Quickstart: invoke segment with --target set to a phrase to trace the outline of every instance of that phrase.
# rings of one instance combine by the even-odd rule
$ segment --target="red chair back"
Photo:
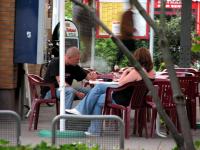
[[[146,95],[148,91],[148,90],[143,80],[142,81],[138,81],[130,82],[120,87],[114,88],[108,87],[106,92],[106,96],[105,105],[108,104],[112,103],[112,98],[115,99],[117,99],[119,105],[123,105],[125,107],[129,106],[129,107],[133,109],[138,108],[145,105],[145,101]]]
[[[40,93],[38,88],[40,88],[39,86],[37,89],[37,85],[41,84],[44,80],[40,77],[37,75],[33,74],[29,74],[28,77],[29,84],[30,88],[31,96],[32,100],[36,98],[40,98]]]
[[[174,69],[178,72],[188,72],[193,73],[197,72],[197,70],[193,68],[176,68]]]
[[[134,83],[133,82],[132,87],[133,91],[132,92],[131,102],[130,104],[132,109],[140,108],[146,106],[146,96],[148,92],[148,89],[145,84],[144,81],[138,81]]]
[[[169,80],[163,80],[161,81],[154,81],[154,85],[157,85],[158,87],[158,95],[160,98],[160,99],[162,102],[163,107],[166,108],[175,107],[175,104],[173,100],[173,95],[170,82]]]
[[[48,103],[56,104],[56,113],[59,114],[59,107],[55,94],[55,88],[53,84],[49,83],[45,83],[43,79],[37,75],[33,74],[28,74],[28,78],[30,89],[32,103],[31,101],[31,112],[29,120],[29,130],[31,130],[33,122],[34,122],[34,130],[38,129],[37,128],[39,115],[40,108],[40,104],[50,104]],[[46,99],[42,98],[40,93],[41,87],[43,87],[46,86],[50,88],[51,94],[51,98]]]
[[[125,134],[126,138],[129,138],[130,134],[129,127],[130,129],[130,117],[131,109],[132,109],[136,110],[135,115],[134,126],[134,133],[136,133],[136,129],[137,129],[140,136],[142,136],[142,129],[145,128],[146,132],[146,136],[148,137],[146,121],[146,103],[145,99],[148,92],[148,90],[144,82],[145,81],[134,81],[136,82],[131,82],[124,85],[120,87],[114,88],[108,87],[106,91],[106,95],[105,102],[103,110],[103,114],[113,114],[118,115],[122,117],[125,123]],[[114,99],[116,103],[113,103],[112,99]]]
[[[186,96],[186,106],[187,110],[188,118],[190,122],[191,127],[194,129],[196,129],[196,99],[199,95],[198,91],[199,91],[198,87],[199,79],[198,77],[179,77],[179,80],[180,86],[184,95]]]
[[[176,76],[179,77],[191,76],[195,76],[195,74],[190,72],[186,72],[176,71]],[[164,76],[162,75],[167,76],[168,76],[169,79],[169,75],[168,72],[163,72],[158,75],[160,76]]]
[[[198,88],[199,78],[197,77],[179,77],[179,82],[183,93],[185,94],[186,98],[191,99],[195,99],[197,97],[198,93]]]
[[[198,76],[200,81],[200,72],[200,71],[196,72],[194,72],[194,73],[197,78]]]

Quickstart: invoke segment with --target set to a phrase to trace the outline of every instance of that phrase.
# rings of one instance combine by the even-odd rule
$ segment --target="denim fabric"
[[[75,108],[77,110],[82,114],[87,115],[100,115],[102,114],[102,110],[105,100],[105,95],[107,87],[116,87],[116,85],[100,84],[98,84],[94,86],[86,96],[81,101]],[[95,120],[93,121],[92,121],[90,126],[88,130],[88,131],[92,133],[97,132],[95,133],[100,133],[101,128],[102,126],[100,122],[100,121]]]
[[[90,89],[89,88],[77,87],[79,88],[65,87],[65,109],[71,109],[72,107],[73,101],[75,97],[75,92],[77,91],[82,92],[86,94],[88,93]],[[56,90],[56,96],[59,100],[60,98],[60,91],[58,87]],[[47,99],[51,97],[50,91],[48,91],[45,96],[45,99]]]

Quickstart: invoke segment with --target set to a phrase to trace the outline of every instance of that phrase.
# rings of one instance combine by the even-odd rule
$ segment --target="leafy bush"
[[[113,67],[115,65],[117,53],[119,50],[115,43],[109,38],[105,39],[96,39],[96,43],[95,46],[96,44],[95,50],[96,56],[102,58],[107,62],[108,66]],[[148,41],[144,40],[136,40],[136,45],[138,48],[141,47],[147,47],[148,49]],[[123,58],[118,65],[121,67],[125,67],[129,65],[129,62],[127,58],[125,57],[123,57]]]
[[[194,142],[195,150],[200,150],[200,140],[198,140]],[[179,150],[177,146],[176,147],[171,150]]]
[[[90,147],[85,144],[81,143],[69,144],[60,145],[60,146],[49,145],[45,142],[43,141],[39,144],[33,147],[30,145],[26,145],[12,146],[8,146],[9,142],[4,140],[0,140],[0,150],[99,150],[99,146],[97,145]]]
[[[192,51],[195,53],[200,52],[200,36],[197,36],[193,37],[192,41],[193,39],[192,46]]]

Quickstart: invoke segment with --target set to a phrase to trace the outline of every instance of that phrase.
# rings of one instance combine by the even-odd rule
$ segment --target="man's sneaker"
[[[98,133],[92,133],[87,131],[85,132],[84,132],[86,136],[100,136],[100,134]]]
[[[77,110],[74,108],[72,109],[65,109],[65,112],[68,114],[81,115],[81,113]]]

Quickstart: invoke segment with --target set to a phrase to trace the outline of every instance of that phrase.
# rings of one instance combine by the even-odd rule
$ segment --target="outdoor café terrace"
[[[66,131],[60,130],[63,128],[61,124],[64,123],[60,120],[64,119],[56,117],[57,114],[56,109],[56,105],[47,105],[46,103],[40,105],[39,119],[37,123],[30,123],[30,117],[31,113],[27,114],[29,112],[24,107],[24,116],[19,119],[20,130],[21,128],[19,142],[23,145],[28,145],[26,144],[35,145],[41,143],[41,141],[46,141],[49,145],[53,143],[57,145],[67,143],[82,142],[90,145],[93,144],[99,144],[101,149],[117,149],[144,150],[169,150],[175,147],[175,143],[170,133],[162,122],[159,116],[154,120],[152,113],[146,118],[146,122],[136,122],[136,111],[132,109],[130,115],[130,129],[128,129],[128,137],[126,132],[127,128],[126,123],[119,118],[111,118],[114,116],[109,116],[109,117],[101,115],[104,118],[95,117],[80,115],[71,115],[67,114],[64,118],[66,120],[64,124]],[[188,109],[188,116],[191,127],[191,131],[194,141],[199,140],[200,136],[199,124],[200,122],[200,109],[199,98],[196,94],[195,101],[195,105],[187,106],[191,109]],[[9,140],[15,140],[15,137],[11,134],[11,130],[15,130],[16,126],[12,127],[10,126],[11,122],[7,122],[11,117],[5,117],[8,119],[1,120],[0,129],[0,138],[5,138]],[[102,121],[103,126],[100,135],[96,136],[85,135],[85,130],[86,132],[89,125],[92,120]],[[154,84],[156,83],[159,87],[158,88],[162,89],[158,82],[163,84],[169,83],[168,72],[158,72]],[[177,71],[177,76],[180,80],[188,77],[192,80],[195,75],[193,73],[186,71],[181,70]],[[197,82],[197,90],[199,93],[199,79],[191,85],[196,85]],[[162,100],[165,91],[162,91],[160,97]],[[152,121],[157,121],[156,122],[156,126],[152,126]],[[175,114],[172,110],[172,114],[169,114],[170,118]],[[77,105],[78,101],[74,101],[73,106]],[[75,83],[74,86],[80,86],[80,83]],[[55,130],[58,129],[55,133],[55,138],[52,131]],[[12,135],[5,136],[6,132]],[[144,130],[147,124],[147,132]],[[177,129],[181,126],[176,125]],[[133,126],[137,123],[137,127]],[[135,129],[136,129],[136,133],[133,133]],[[0,116],[5,115],[0,113]],[[10,130],[10,133],[5,131]],[[187,96],[189,101],[189,95],[187,95]],[[95,84],[93,82],[89,84]],[[167,93],[169,95],[171,94]]]

